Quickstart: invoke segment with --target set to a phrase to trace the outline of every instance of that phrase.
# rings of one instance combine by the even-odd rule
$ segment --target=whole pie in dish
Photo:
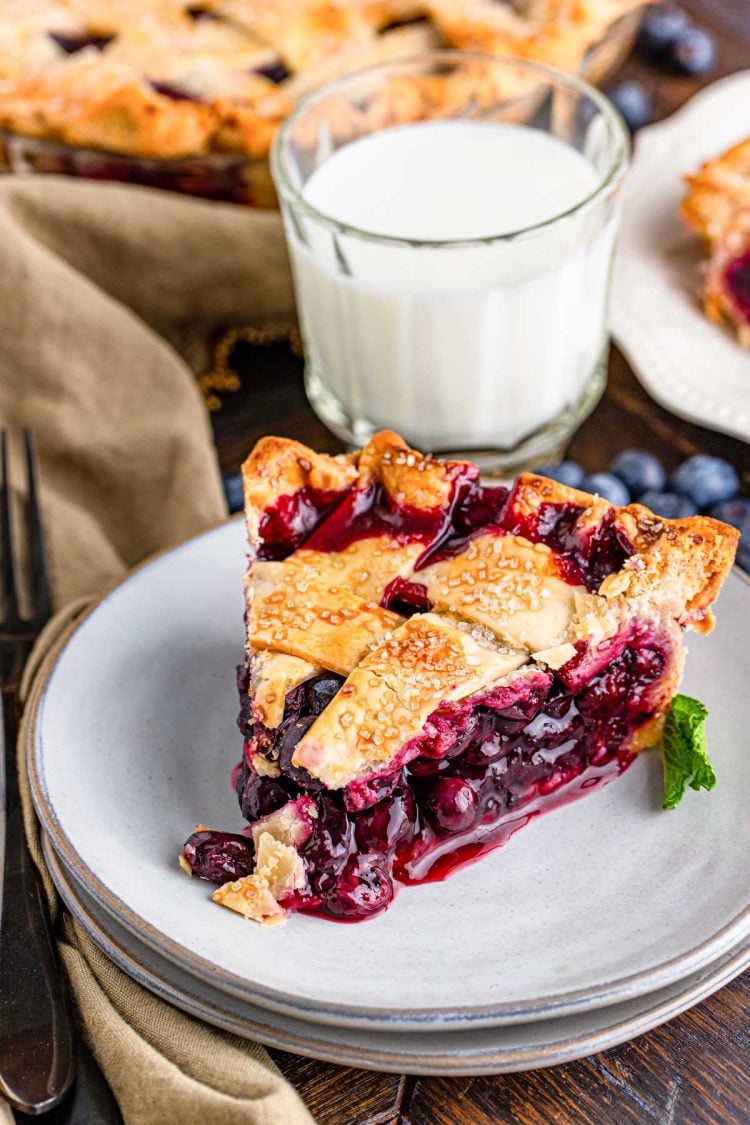
[[[247,658],[238,675],[244,754],[235,779],[241,811],[251,827],[236,835],[198,827],[185,845],[180,864],[188,871],[218,883],[213,900],[254,919],[273,924],[294,910],[355,922],[387,908],[399,886],[438,879],[501,844],[537,814],[595,789],[628,768],[639,751],[656,743],[683,671],[682,630],[708,631],[713,625],[711,605],[733,561],[737,531],[708,517],[664,521],[637,503],[623,508],[534,474],[521,475],[512,489],[484,485],[474,464],[423,457],[392,432],[382,432],[359,453],[330,457],[278,437],[261,440],[243,466],[250,558],[246,582]]]
[[[718,323],[728,323],[735,328],[740,344],[750,348],[750,137],[715,159],[708,161],[694,174],[687,176],[688,190],[679,210],[683,219],[706,243],[709,254],[703,273],[703,302],[706,315]]]
[[[438,46],[480,49],[538,60],[575,71],[588,51],[620,17],[642,5],[642,0],[434,0],[108,0],[4,0],[0,8],[0,128],[25,136],[58,141],[67,145],[135,156],[177,159],[213,153],[236,153],[265,158],[276,128],[300,96],[336,76],[374,62],[417,54]]]

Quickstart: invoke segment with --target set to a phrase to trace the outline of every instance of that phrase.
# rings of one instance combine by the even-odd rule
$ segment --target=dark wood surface
[[[660,1028],[605,1053],[560,1067],[514,1075],[466,1079],[440,1079],[382,1074],[330,1065],[276,1051],[272,1055],[322,1125],[491,1125],[495,1123],[625,1125],[629,1123],[750,1123],[750,973],[744,975],[703,1003]],[[750,450],[746,444],[682,421],[656,405],[641,388],[622,356],[613,350],[608,388],[599,406],[572,441],[570,452],[589,471],[606,467],[620,448],[635,446],[655,451],[670,469],[691,452],[711,452],[728,458],[743,473],[745,490],[750,486]],[[237,358],[242,377],[240,391],[225,398],[222,409],[213,416],[216,440],[223,470],[235,471],[256,438],[270,432],[296,437],[321,450],[336,451],[341,448],[308,408],[301,383],[301,364],[283,345],[263,349],[241,348]],[[684,5],[698,21],[714,30],[719,44],[719,63],[709,79],[750,66],[750,0],[692,0]],[[622,74],[642,80],[652,93],[660,117],[684,103],[705,81],[671,78],[633,58],[626,65]]]

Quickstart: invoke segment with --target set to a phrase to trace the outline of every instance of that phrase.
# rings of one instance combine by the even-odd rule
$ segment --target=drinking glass
[[[309,402],[322,421],[345,442],[360,446],[379,428],[393,428],[423,450],[472,457],[487,471],[509,472],[559,456],[576,427],[591,412],[604,390],[608,351],[607,304],[619,211],[619,191],[628,162],[630,139],[620,116],[604,95],[580,79],[531,62],[469,52],[442,51],[371,66],[330,83],[301,102],[279,131],[272,152],[272,171],[280,201],[293,272],[300,328],[306,356],[305,381]],[[482,237],[425,239],[361,229],[314,206],[306,196],[307,181],[340,150],[380,130],[430,121],[492,122],[537,129],[580,152],[593,170],[591,184],[573,204],[560,202],[543,221],[508,230],[499,205],[495,227]],[[451,162],[451,134],[446,130],[444,159]]]

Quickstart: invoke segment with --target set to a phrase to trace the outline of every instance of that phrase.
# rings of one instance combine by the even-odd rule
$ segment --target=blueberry
[[[656,456],[645,451],[634,449],[627,449],[619,453],[610,466],[610,470],[626,484],[633,498],[637,498],[647,491],[661,491],[667,483],[667,474],[661,463]]]
[[[672,492],[664,491],[647,491],[640,496],[638,502],[644,505],[657,515],[665,519],[681,519],[697,514],[697,506],[688,498]]]
[[[741,541],[737,554],[736,562],[744,570],[750,574],[750,545]]]
[[[445,833],[461,831],[469,827],[474,821],[477,797],[474,791],[466,781],[456,777],[448,777],[436,782],[426,802],[425,809],[426,814],[436,832]]]
[[[200,830],[190,836],[184,846],[183,855],[193,874],[201,878],[218,883],[224,883],[233,881],[251,873],[254,865],[254,849],[252,840],[238,834],[208,830]]]
[[[616,506],[623,506],[629,504],[631,499],[628,489],[621,479],[608,472],[598,472],[585,476],[582,488],[586,491],[598,494]]]
[[[739,490],[739,478],[733,466],[721,458],[707,455],[695,455],[682,463],[672,475],[671,482],[674,490],[692,500],[699,509],[707,508],[714,504],[735,498]]]
[[[538,470],[540,474],[545,476],[569,487],[577,488],[581,486],[584,478],[584,470],[577,462],[571,461],[564,461],[555,465],[543,466]]]
[[[360,848],[383,852],[393,849],[409,838],[412,832],[415,818],[415,805],[413,795],[410,788],[397,788],[391,797],[358,814],[354,818],[356,838]]]
[[[644,57],[656,60],[690,24],[687,14],[675,4],[666,4],[647,10],[640,27],[637,42],[637,48]]]
[[[651,96],[640,83],[633,80],[625,80],[607,89],[606,93],[622,116],[629,130],[633,133],[650,122],[653,116],[653,106]]]
[[[738,529],[742,536],[746,537],[748,544],[750,544],[750,500],[743,497],[736,498],[713,505],[709,510],[709,515]]]
[[[716,46],[713,38],[705,29],[689,26],[666,48],[662,57],[665,66],[678,73],[691,76],[700,76],[711,70],[716,62]]]
[[[243,484],[240,472],[222,475],[222,481],[226,500],[230,514],[243,509],[244,505]]]
[[[252,822],[277,810],[287,803],[290,799],[290,793],[277,781],[271,778],[260,776],[253,771],[249,770],[243,780],[238,786],[238,798],[242,814],[245,819]]]
[[[338,881],[334,903],[330,904],[337,914],[339,909],[344,916],[361,918],[379,912],[387,907],[393,898],[394,886],[385,860],[376,853],[372,854],[352,855],[345,864]]]

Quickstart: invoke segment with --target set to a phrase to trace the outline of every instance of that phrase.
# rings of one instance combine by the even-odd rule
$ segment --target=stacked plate
[[[242,825],[228,778],[239,754],[234,666],[242,657],[244,531],[234,520],[148,562],[100,602],[61,642],[35,690],[27,749],[34,799],[46,836],[47,859],[61,895],[81,925],[114,961],[145,986],[188,1012],[241,1035],[326,1060],[377,1069],[435,1074],[479,1074],[552,1065],[610,1047],[656,1026],[712,993],[750,964],[750,816],[750,699],[746,687],[746,642],[750,605],[750,584],[737,572],[729,577],[718,607],[719,629],[693,644],[685,687],[710,707],[709,738],[719,784],[711,795],[690,793],[675,812],[660,810],[661,768],[658,755],[645,754],[615,783],[530,824],[506,846],[446,881],[407,889],[384,915],[361,925],[338,925],[298,914],[282,928],[262,928],[210,903],[210,885],[185,877],[175,859],[196,821],[226,828]]]

